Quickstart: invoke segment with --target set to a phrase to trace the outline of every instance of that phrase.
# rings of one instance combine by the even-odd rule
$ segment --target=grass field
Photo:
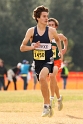
[[[63,107],[62,111],[58,111],[57,108],[57,100],[56,102],[54,110],[54,114],[52,118],[46,117],[42,118],[41,116],[43,104],[43,99],[40,90],[32,90],[22,91],[18,90],[20,91],[1,91],[0,94],[0,124],[83,124],[83,90],[60,90],[60,92],[63,96],[64,97],[63,104],[64,107]]]

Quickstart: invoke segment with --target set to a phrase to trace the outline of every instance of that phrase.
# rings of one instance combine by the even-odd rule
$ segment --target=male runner
[[[57,33],[56,30],[51,27],[48,27],[47,25],[48,19],[48,15],[49,13],[48,8],[47,8],[43,6],[38,6],[38,7],[34,9],[33,13],[33,17],[36,21],[37,22],[37,26],[32,27],[27,30],[25,37],[23,40],[22,45],[21,43],[20,49],[22,52],[26,51],[33,50],[33,57],[35,66],[35,70],[37,75],[37,77],[40,83],[42,95],[44,99],[44,108],[42,113],[42,117],[48,116],[52,116],[52,110],[50,104],[50,96],[48,87],[47,83],[46,78],[48,75],[48,74],[53,72],[53,54],[51,46],[51,42],[53,38],[56,40],[60,53],[61,59],[63,59],[63,57],[61,49],[61,43]],[[30,39],[31,46],[28,46],[27,44],[29,41]]]
[[[58,104],[58,110],[60,111],[63,107],[62,101],[62,97],[59,92],[59,89],[57,83],[56,76],[61,67],[61,61],[62,63],[60,56],[59,57],[59,52],[57,44],[55,40],[56,39],[52,39],[52,47],[53,51],[54,65],[54,72],[50,74],[50,84],[51,96],[50,100],[51,102],[51,106],[54,107],[55,106],[54,95],[54,91],[56,93]],[[68,41],[66,37],[62,34],[58,34],[58,35],[60,39],[63,43],[64,45],[64,49],[62,49],[62,53],[65,54],[67,50]],[[48,26],[52,27],[56,29],[58,28],[59,24],[59,23],[56,19],[52,18],[49,18],[48,21]],[[55,83],[54,81],[55,79]]]

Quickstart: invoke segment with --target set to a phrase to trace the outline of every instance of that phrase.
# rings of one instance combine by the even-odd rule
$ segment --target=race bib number
[[[37,60],[45,60],[45,51],[43,50],[34,50],[34,59]]]
[[[56,49],[52,50],[53,52],[53,58],[56,58]]]

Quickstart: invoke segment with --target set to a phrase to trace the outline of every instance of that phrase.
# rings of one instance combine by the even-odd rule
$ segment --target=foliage
[[[30,51],[31,52],[27,52],[21,53],[20,50],[20,46],[23,39],[28,28],[29,28],[35,25],[36,23],[32,18],[32,13],[35,7],[36,7],[42,4],[42,3],[47,4],[43,2],[45,1],[44,0],[41,2],[42,1],[30,0],[31,1],[27,0],[23,0],[25,1],[19,0],[6,0],[8,1],[1,0],[0,3],[0,24],[3,24],[1,25],[0,26],[0,50],[1,50],[0,54],[0,58],[1,58],[5,61],[6,65],[11,66],[13,66],[19,62],[20,62],[24,59],[26,59],[30,61],[31,64],[32,60],[32,52]],[[49,1],[46,2],[49,4]]]
[[[72,61],[70,62],[73,63],[72,71],[73,70],[79,71],[78,70],[78,69],[74,67],[78,66],[80,68],[79,70],[82,71],[83,70],[83,66],[80,65],[82,65],[81,63],[82,60],[83,62],[83,58],[81,56],[81,61],[80,60],[80,56],[78,56],[78,60],[76,59],[77,57],[76,57],[78,53],[77,53],[79,50],[79,55],[83,54],[82,53],[81,46],[83,43],[82,41],[83,37],[82,30],[83,32],[83,16],[82,18],[83,12],[83,2],[80,0],[69,0],[71,1],[63,0],[62,1],[58,0],[58,1],[56,0],[55,0],[50,3],[50,7],[51,13],[50,11],[50,16],[56,18],[59,22],[60,24],[59,29],[62,30],[65,35],[68,39],[69,43],[68,49],[70,49],[70,52],[69,50],[67,56],[71,56],[72,60],[71,58]],[[69,39],[71,39],[72,40],[73,48],[71,49],[72,46],[70,46],[71,43]],[[75,46],[77,46],[77,50],[76,51]]]

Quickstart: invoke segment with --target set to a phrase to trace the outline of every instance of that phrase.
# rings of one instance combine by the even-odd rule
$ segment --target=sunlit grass
[[[29,102],[27,103],[31,102],[34,103],[39,102],[43,102],[43,98],[40,90],[28,90],[26,91],[0,91],[0,103],[11,103],[22,102],[20,103],[25,102]],[[83,90],[60,90],[60,94],[63,95],[64,100],[65,102],[68,101],[78,101],[83,100]]]
[[[0,93],[0,103],[4,103],[11,102],[11,103],[18,102],[42,102],[42,97],[40,91],[35,91],[31,90],[29,91],[7,91],[3,92],[5,91],[1,92]]]

